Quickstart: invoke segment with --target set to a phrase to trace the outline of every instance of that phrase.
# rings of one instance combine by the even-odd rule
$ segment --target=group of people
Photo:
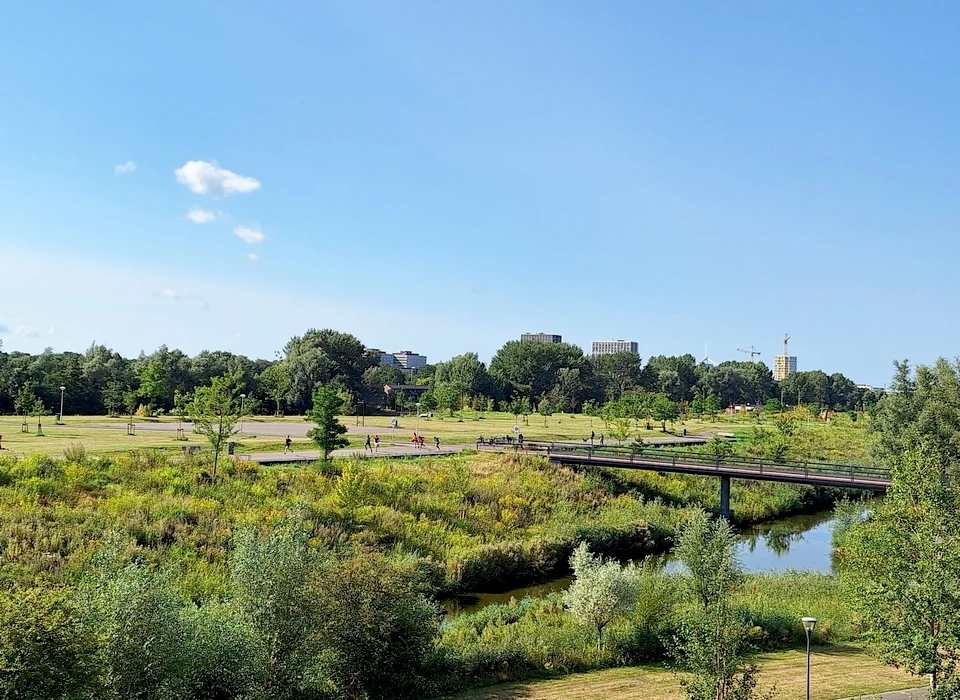
[[[589,439],[592,446],[595,440],[595,432],[592,430]],[[602,446],[604,445],[604,436],[602,433],[599,437],[599,445]],[[587,442],[588,438],[582,438],[583,442]]]
[[[375,452],[379,451],[380,439],[378,434],[373,436],[372,440],[368,433],[365,440],[365,451]],[[418,448],[423,448],[424,444],[424,438],[414,433],[412,441]],[[289,435],[285,438],[285,453],[292,452],[292,441]],[[438,451],[440,451],[440,438],[436,436],[432,439]]]
[[[424,444],[424,437],[414,432],[412,438],[411,442],[419,448],[423,448]],[[440,439],[438,436],[434,436],[433,440],[436,447],[439,452],[440,449]],[[368,437],[368,445],[369,443],[369,435]]]

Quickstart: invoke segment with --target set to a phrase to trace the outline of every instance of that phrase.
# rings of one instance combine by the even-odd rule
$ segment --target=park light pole
[[[239,433],[242,435],[243,431],[244,404],[246,395],[245,393],[241,393],[240,396],[241,400],[240,417],[240,422]]]
[[[806,691],[806,696],[807,700],[810,700],[810,655],[811,635],[817,622],[817,619],[812,617],[803,617],[801,620],[806,634],[807,650],[807,668]]]
[[[63,425],[63,418],[64,398],[65,386],[60,386],[59,388],[61,392],[60,412],[58,418],[58,423]]]

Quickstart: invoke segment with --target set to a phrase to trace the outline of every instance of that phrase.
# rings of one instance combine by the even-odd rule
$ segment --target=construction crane
[[[750,357],[750,361],[753,361],[753,357],[756,355],[760,355],[762,352],[758,351],[752,345],[748,348],[744,349],[736,349],[740,352],[747,353]]]
[[[788,350],[788,342],[791,338],[790,334],[785,334],[784,339],[783,349],[783,353],[784,357],[789,355]]]

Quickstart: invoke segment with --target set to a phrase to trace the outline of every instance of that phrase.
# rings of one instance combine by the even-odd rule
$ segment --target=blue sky
[[[552,331],[588,349],[593,339],[637,339],[642,356],[708,351],[714,360],[744,359],[735,349],[755,345],[769,365],[787,331],[801,368],[843,372],[858,382],[887,383],[895,357],[921,362],[956,354],[960,331],[948,309],[958,290],[958,213],[960,9],[952,3],[576,3],[556,2],[410,3],[7,2],[0,9],[0,336],[6,350],[82,350],[95,340],[129,355],[166,343],[192,354],[207,347],[267,358],[308,327],[336,327],[384,350],[412,349],[438,361],[471,349],[485,359],[523,331]]]

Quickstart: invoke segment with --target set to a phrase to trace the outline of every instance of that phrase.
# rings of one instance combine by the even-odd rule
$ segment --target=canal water
[[[831,536],[834,517],[832,510],[817,513],[792,516],[751,526],[740,532],[737,550],[745,572],[779,572],[791,570],[831,573],[833,569]],[[473,612],[487,605],[498,603],[508,603],[512,598],[539,597],[554,591],[561,591],[570,585],[573,577],[563,577],[542,584],[520,588],[500,593],[465,594],[446,603],[447,614],[451,616]],[[680,571],[680,565],[671,554],[653,556],[666,572]]]

